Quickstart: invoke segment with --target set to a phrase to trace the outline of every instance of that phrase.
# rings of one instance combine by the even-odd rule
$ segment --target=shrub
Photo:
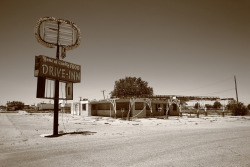
[[[213,107],[214,109],[218,109],[222,106],[220,102],[216,101],[215,103],[214,101]]]
[[[240,102],[238,104],[234,104],[232,108],[232,115],[235,116],[243,116],[248,114],[248,110],[244,104]]]
[[[247,109],[250,110],[250,104],[248,104]]]
[[[209,104],[205,104],[205,106],[208,110],[213,108],[213,106]]]

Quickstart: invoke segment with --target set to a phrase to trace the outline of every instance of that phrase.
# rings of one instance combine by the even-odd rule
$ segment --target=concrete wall
[[[54,104],[46,103],[39,103],[41,104],[37,104],[38,111],[39,110],[54,110]],[[59,104],[59,109],[61,109],[61,107]]]
[[[134,105],[133,106],[133,107],[131,111],[131,117],[141,118],[145,118],[146,116],[146,103],[145,105],[144,101],[136,101]]]
[[[87,113],[88,111],[88,116],[89,116],[93,115],[90,113],[92,112],[91,109],[91,104],[89,102],[88,106],[88,110]]]
[[[141,118],[145,118],[146,116],[146,110],[145,109],[143,110],[133,110],[132,113],[132,117]]]
[[[109,111],[111,110],[95,110],[96,115],[95,113],[95,115],[93,113],[92,116],[100,116],[108,117],[112,116],[110,117],[115,117],[115,113],[114,110]],[[122,118],[123,116],[123,118],[127,117],[128,111],[129,110],[124,110],[126,111],[122,112],[119,110],[117,110],[116,117],[118,118]]]
[[[119,118],[123,118],[121,117],[126,118],[127,117],[128,111],[129,110],[124,110],[124,112],[121,112],[121,110],[117,110],[117,117]]]
[[[114,117],[114,111],[106,110],[97,110],[97,116],[101,116],[110,117],[111,114],[111,117]]]

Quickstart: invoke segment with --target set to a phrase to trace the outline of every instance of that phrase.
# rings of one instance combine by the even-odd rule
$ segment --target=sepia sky
[[[113,90],[115,81],[126,76],[140,77],[153,87],[155,95],[217,96],[222,97],[235,97],[234,82],[234,75],[236,75],[238,88],[239,100],[246,104],[250,104],[250,1],[246,0],[116,0],[22,0],[1,0],[0,15],[1,22],[0,31],[0,105],[4,105],[8,101],[16,100],[25,102],[25,104],[32,104],[48,100],[36,99],[36,88],[37,80],[34,76],[34,63],[36,55],[56,56],[56,49],[47,48],[36,41],[34,34],[34,27],[39,18],[49,16],[69,20],[75,23],[81,30],[82,41],[78,48],[67,52],[67,57],[63,60],[81,65],[82,69],[82,82],[74,85],[74,101],[78,101],[79,97],[93,99],[99,99],[103,98],[101,90],[105,90],[106,97]]]

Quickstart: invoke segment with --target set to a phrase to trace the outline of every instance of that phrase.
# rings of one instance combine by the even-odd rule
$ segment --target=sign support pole
[[[54,105],[54,120],[53,131],[53,135],[56,136],[58,135],[58,125],[59,127],[58,120],[59,100],[59,80],[55,80],[55,90]],[[60,60],[59,59],[59,33],[60,23],[58,23],[58,31],[57,40],[57,44],[56,59]]]
[[[58,135],[58,118],[59,102],[59,80],[55,80],[55,90],[54,105],[54,120],[53,131],[53,135],[56,136]],[[56,58],[59,59],[59,45],[57,45],[57,49]]]

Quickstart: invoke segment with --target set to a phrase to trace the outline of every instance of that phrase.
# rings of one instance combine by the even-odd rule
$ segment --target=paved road
[[[103,138],[92,136],[82,138],[73,136],[48,139],[47,143],[42,145],[21,147],[13,150],[0,150],[0,166],[4,167],[17,166],[33,166],[37,167],[44,166],[48,166],[52,167],[57,166],[63,167],[74,166],[175,166],[187,167],[206,166],[217,166],[234,167],[238,166],[243,167],[250,167],[250,127],[235,127],[233,128],[205,129],[193,129],[161,132],[155,131],[151,133],[146,133],[140,136],[119,136]],[[67,139],[72,140],[70,143]]]

